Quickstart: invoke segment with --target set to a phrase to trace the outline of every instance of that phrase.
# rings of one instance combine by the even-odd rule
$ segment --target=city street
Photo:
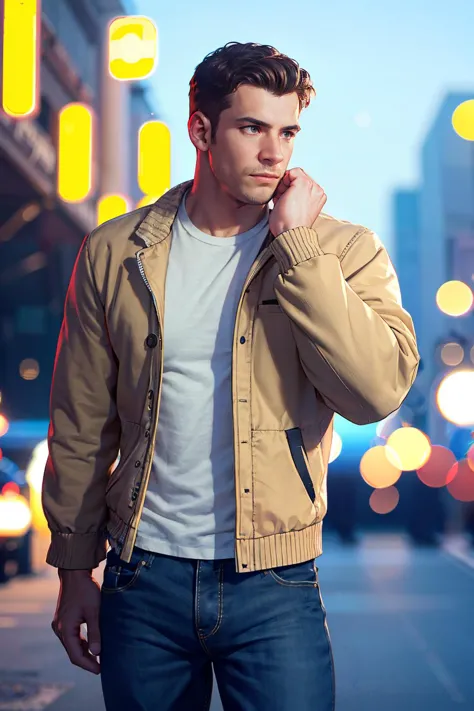
[[[455,541],[444,547],[451,550],[413,549],[402,536],[368,536],[355,548],[343,548],[328,535],[319,567],[322,591],[327,610],[334,651],[337,680],[337,711],[450,711],[474,708],[474,676],[471,671],[474,654],[474,616],[472,612],[474,585],[474,556]],[[31,711],[46,708],[50,711],[101,711],[104,707],[101,699],[99,679],[70,665],[62,648],[52,634],[50,626],[57,590],[57,578],[54,570],[45,568],[40,575],[28,580],[19,578],[0,588],[0,711]],[[222,709],[216,692],[211,711]],[[11,703],[16,692],[18,701]]]

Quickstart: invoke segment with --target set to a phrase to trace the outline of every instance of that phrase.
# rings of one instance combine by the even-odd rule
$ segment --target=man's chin
[[[254,190],[250,191],[245,191],[241,193],[241,202],[248,205],[263,206],[267,205],[272,199],[276,190],[270,190],[262,186],[262,188],[258,188]]]

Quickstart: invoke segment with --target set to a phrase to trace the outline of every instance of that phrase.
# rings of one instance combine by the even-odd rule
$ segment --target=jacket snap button
[[[135,463],[135,467],[137,468],[139,467],[141,463],[140,460],[137,460]]]
[[[156,335],[152,333],[147,336],[146,341],[146,345],[150,348],[154,348],[156,347],[158,343],[158,339]]]
[[[245,336],[244,338],[243,335],[240,339],[240,343],[243,344],[246,342]]]

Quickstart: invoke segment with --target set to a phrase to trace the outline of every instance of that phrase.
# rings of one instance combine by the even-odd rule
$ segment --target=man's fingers
[[[85,612],[85,621],[87,625],[87,631],[88,647],[92,655],[96,656],[100,655],[101,649],[101,640],[99,622],[99,612],[96,607],[92,610]]]
[[[88,641],[81,637],[80,632],[80,626],[73,626],[68,628],[64,624],[60,625],[56,625],[52,624],[53,630],[60,640],[64,647],[71,663],[85,670],[96,674],[100,673],[100,666],[96,659],[89,652],[88,645]]]

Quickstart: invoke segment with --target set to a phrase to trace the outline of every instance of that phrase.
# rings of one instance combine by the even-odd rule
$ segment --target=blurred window
[[[84,82],[97,94],[98,88],[98,73],[97,69],[98,57],[98,47],[89,41],[87,34],[69,4],[66,0],[42,0],[42,8],[43,12],[52,25],[59,40],[64,47],[72,61],[73,67]]]
[[[52,107],[47,100],[43,97],[41,97],[40,111],[35,121],[50,135],[53,125],[53,111]]]

